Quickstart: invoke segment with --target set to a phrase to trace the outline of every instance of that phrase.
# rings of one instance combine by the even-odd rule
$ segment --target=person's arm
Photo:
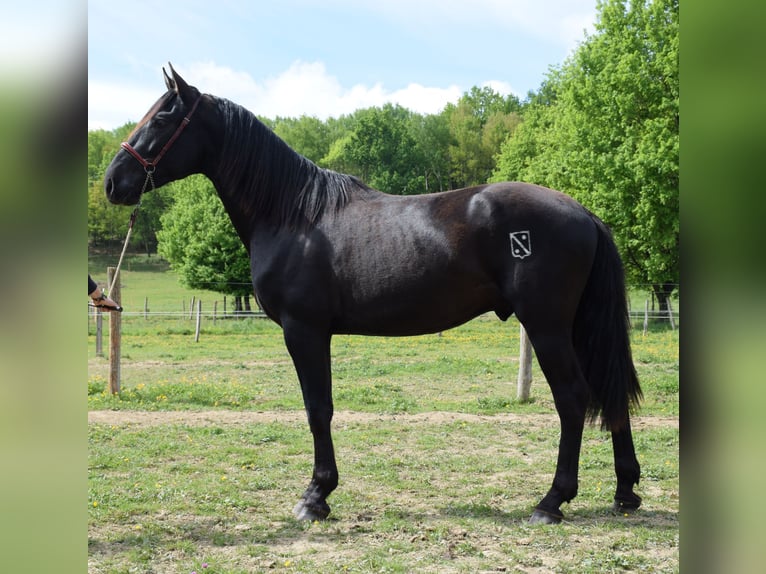
[[[98,288],[97,284],[93,280],[89,274],[88,277],[88,283],[89,295],[95,307],[110,311],[122,311],[122,307],[104,294],[102,290]]]

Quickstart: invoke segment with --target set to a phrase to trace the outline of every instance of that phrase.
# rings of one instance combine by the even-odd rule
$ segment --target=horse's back
[[[596,245],[596,233],[590,214],[571,198],[557,191],[524,183],[509,182],[481,186],[422,196],[396,197],[381,194],[349,206],[349,212],[334,223],[334,268],[341,292],[343,324],[351,331],[364,331],[369,324],[371,332],[405,334],[446,329],[466,321],[481,313],[493,311],[502,319],[548,296],[550,308],[561,307],[560,313],[572,314],[587,279]]]
[[[254,244],[254,281],[265,309],[277,308],[306,316],[306,320],[329,321],[333,332],[384,335],[410,335],[446,330],[492,310],[504,321],[514,312],[521,317],[526,308],[546,306],[559,315],[572,315],[588,274],[595,249],[595,228],[588,212],[566,195],[541,187],[518,183],[501,183],[421,196],[394,196],[376,193],[353,198],[344,209],[325,218],[315,229],[301,235],[284,233],[279,256],[273,249],[271,264]]]
[[[416,196],[395,196],[380,194],[350,203],[343,214],[334,217],[324,230],[333,247],[332,262],[340,304],[337,321],[337,329],[348,332],[385,335],[407,335],[441,331],[465,322],[480,314],[494,309],[500,296],[492,279],[477,256],[481,253],[478,230],[472,228],[466,214],[466,205],[475,191],[459,190],[445,193]]]

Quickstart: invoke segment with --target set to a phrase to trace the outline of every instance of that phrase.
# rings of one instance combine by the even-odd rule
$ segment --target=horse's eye
[[[159,112],[154,116],[153,121],[159,126],[163,126],[170,122],[170,114],[167,112]]]

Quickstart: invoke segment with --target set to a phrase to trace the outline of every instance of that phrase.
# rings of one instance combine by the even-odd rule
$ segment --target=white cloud
[[[389,89],[379,82],[373,85],[358,84],[345,88],[336,77],[329,73],[323,63],[296,61],[288,69],[277,75],[258,82],[247,73],[207,61],[184,65],[182,74],[185,80],[205,92],[228,99],[263,117],[298,117],[302,115],[315,116],[322,120],[351,113],[358,109],[395,103],[415,112],[426,114],[440,113],[448,103],[456,103],[468,88],[455,85],[444,87],[425,86],[414,82],[401,89]],[[131,121],[139,121],[163,91],[159,77],[153,89],[92,81],[88,83],[89,110],[88,129],[113,129]],[[503,95],[517,92],[506,81],[490,80],[482,83]]]
[[[496,80],[490,80],[483,83],[481,87],[489,87],[494,91],[504,96],[507,96],[512,93],[519,95],[517,91],[513,89],[509,83],[504,81]]]
[[[328,10],[345,11],[352,15],[361,11],[372,12],[376,19],[393,22],[399,31],[433,39],[431,48],[438,54],[442,42],[464,42],[491,33],[508,39],[509,57],[524,58],[523,51],[555,47],[554,53],[569,51],[583,38],[583,30],[592,30],[596,13],[595,0],[427,0],[297,0],[296,5],[314,4]],[[229,62],[230,67],[221,66],[212,61],[178,63],[177,67],[188,81],[204,91],[230,99],[265,117],[311,115],[324,119],[350,113],[359,108],[394,102],[420,113],[438,113],[448,102],[455,102],[471,86],[410,84],[405,86],[376,83],[346,85],[322,62],[296,60],[288,67],[268,78],[256,77],[245,71],[247,66]],[[161,75],[153,76],[150,84],[112,85],[98,81],[93,67],[89,84],[89,127],[115,128],[130,120],[137,121],[162,92]],[[483,83],[503,94],[514,93],[523,98],[527,88],[519,92],[507,83],[490,77]],[[508,71],[490,72],[496,78],[508,77],[515,82],[525,82],[513,69],[513,59],[509,58]],[[558,60],[558,56],[550,56],[550,64]],[[143,69],[137,76],[146,77]],[[460,31],[467,31],[463,38]]]
[[[235,72],[230,69],[207,62],[191,66],[187,80],[216,95],[222,96],[243,105],[255,113],[268,117],[293,117],[308,115],[324,119],[350,113],[359,108],[382,105],[388,102],[397,103],[419,113],[438,113],[447,103],[456,101],[463,92],[456,84],[445,88],[437,87],[428,87],[413,83],[399,90],[388,90],[380,82],[371,86],[360,84],[345,88],[337,78],[329,73],[322,62],[310,62],[296,61],[285,71],[260,83],[252,79],[248,74]]]
[[[426,87],[416,83],[412,83],[405,88],[392,93],[389,101],[398,103],[404,107],[416,112],[426,114],[431,113],[438,113],[449,103],[455,103],[461,97],[465,90],[456,85],[452,85],[446,88],[442,88]]]
[[[391,90],[378,83],[371,85],[356,84],[345,88],[336,77],[328,73],[323,63],[295,61],[285,72],[258,82],[246,73],[207,61],[184,66],[183,79],[201,90],[233,101],[264,117],[295,117],[307,115],[325,119],[351,113],[357,109],[382,105],[388,102],[397,103],[413,111],[421,113],[438,113],[450,102],[456,102],[465,90],[457,85],[445,87],[430,87],[415,83],[396,90]],[[89,129],[114,129],[129,121],[139,121],[162,92],[159,78],[154,89],[89,81],[88,87],[89,103]]]
[[[163,90],[158,82],[158,89],[152,89],[88,80],[88,129],[113,129],[121,126],[130,121],[136,122],[141,119],[151,106],[162,94]]]

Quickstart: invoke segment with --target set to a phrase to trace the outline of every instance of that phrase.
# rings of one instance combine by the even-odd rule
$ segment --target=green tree
[[[504,97],[492,88],[488,86],[481,88],[474,86],[463,95],[460,102],[467,104],[474,114],[480,121],[482,125],[486,124],[491,116],[498,114],[509,114],[513,112],[519,112],[521,109],[521,104],[518,98],[514,94]]]
[[[678,177],[678,0],[601,0],[598,4],[598,16],[595,34],[587,37],[561,69],[552,73],[544,97],[526,110],[523,124],[502,148],[493,179],[523,179],[562,189],[577,198],[611,226],[632,281],[651,284],[663,308],[678,279],[679,256]]]
[[[495,164],[497,155],[503,143],[514,133],[521,123],[522,119],[520,114],[514,111],[509,113],[503,112],[496,112],[491,114],[483,127],[481,137],[481,144],[482,154],[487,162],[487,174],[482,182],[487,181]]]
[[[350,132],[334,140],[331,144],[326,155],[321,160],[318,165],[342,173],[350,173],[355,172],[359,173],[359,169],[352,161],[349,156],[348,151],[351,141],[352,136]]]
[[[133,124],[128,124],[114,131],[96,130],[88,132],[88,201],[87,205],[88,213],[88,242],[95,245],[102,245],[123,240],[127,231],[128,223],[131,209],[112,205],[106,198],[103,182],[104,172],[114,156],[120,150],[120,144],[132,128]]]
[[[451,137],[451,141],[448,147],[451,165],[451,187],[461,187],[486,183],[490,178],[495,167],[496,157],[502,144],[513,132],[521,121],[520,115],[521,105],[515,96],[504,97],[489,87],[479,88],[474,86],[471,90],[463,95],[457,104],[449,104],[443,112],[447,118]]]
[[[126,235],[132,207],[117,206],[110,203],[105,195],[103,183],[104,173],[115,155],[120,151],[120,143],[127,139],[135,124],[131,122],[111,131],[99,130],[88,131],[88,239],[91,244],[98,245],[122,243]],[[148,255],[156,249],[156,234],[160,227],[160,216],[174,200],[166,187],[143,195],[132,235],[134,245],[141,246]]]
[[[169,184],[176,197],[174,203],[161,218],[162,228],[158,233],[158,253],[167,260],[178,274],[183,284],[189,287],[205,289],[240,297],[252,294],[249,257],[230,220],[211,182],[206,177],[197,175]]]
[[[444,191],[449,182],[450,160],[449,153],[450,133],[448,120],[445,114],[431,114],[425,115],[413,114],[410,121],[410,131],[418,150],[418,155],[421,159],[420,169],[423,177],[424,189],[425,193]]]
[[[520,122],[509,137],[501,144],[496,160],[496,166],[489,181],[530,181],[554,187],[555,175],[564,171],[558,164],[560,160],[553,157],[559,149],[553,141],[559,88],[561,84],[560,72],[559,68],[551,68],[537,92],[530,92],[520,114]],[[565,188],[556,180],[562,189]]]
[[[445,111],[448,117],[451,139],[449,150],[451,169],[451,187],[465,187],[482,181],[488,163],[482,153],[482,126],[481,119],[474,111],[467,101],[462,100],[456,105],[448,105]]]
[[[355,121],[349,133],[340,138],[333,143],[323,163],[332,169],[353,173],[373,187],[389,193],[398,194],[421,193],[425,191],[425,179],[422,173],[423,162],[420,156],[420,150],[411,131],[411,112],[398,105],[386,104],[381,108],[375,107],[357,111],[355,115]]]
[[[331,144],[329,126],[317,118],[304,115],[297,119],[278,117],[274,122],[274,132],[281,138],[293,149],[307,158],[317,163],[328,154]]]

